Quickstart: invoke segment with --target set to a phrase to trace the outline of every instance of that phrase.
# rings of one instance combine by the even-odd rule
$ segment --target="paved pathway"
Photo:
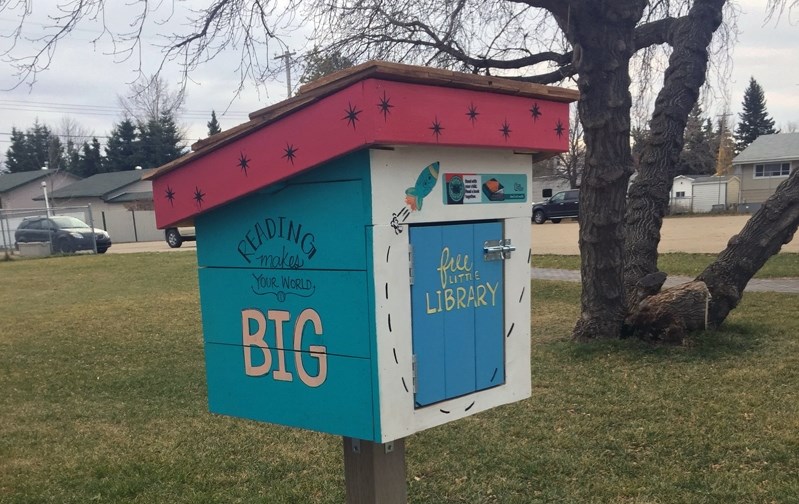
[[[745,288],[745,292],[774,292],[799,294],[799,278],[774,278],[770,279],[751,279]],[[580,282],[580,273],[576,270],[572,270],[541,268],[532,267],[531,270],[531,278],[536,279],[565,281],[576,282]],[[666,281],[665,286],[669,287],[693,280],[693,277],[675,276],[669,276]]]
[[[170,249],[163,240],[157,242],[147,242],[115,244],[109,249],[109,253],[127,253],[161,251],[175,252],[180,251],[196,251],[196,242],[185,242],[180,249]],[[764,292],[799,293],[799,278],[777,278],[773,279],[753,279],[747,284],[746,291],[755,292]],[[537,279],[579,282],[580,278],[579,271],[571,270],[540,268],[533,267],[531,271],[531,278]],[[693,278],[678,276],[668,276],[665,286],[669,287],[690,281]]]

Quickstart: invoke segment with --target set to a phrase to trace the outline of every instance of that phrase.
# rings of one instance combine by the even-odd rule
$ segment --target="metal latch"
[[[501,240],[489,240],[484,242],[484,259],[487,261],[505,260],[511,257],[511,252],[517,249],[511,245],[511,239]]]

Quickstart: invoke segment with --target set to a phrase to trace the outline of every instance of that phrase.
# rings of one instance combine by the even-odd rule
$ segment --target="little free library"
[[[250,114],[250,121],[196,143],[189,153],[151,173],[158,227],[195,224],[209,410],[217,413],[345,436],[345,453],[361,453],[364,442],[378,447],[381,458],[392,453],[387,448],[411,434],[530,396],[530,236],[532,163],[567,150],[569,103],[577,99],[576,91],[491,77],[381,62],[369,62],[305,85],[295,97]],[[349,502],[368,502],[355,497],[347,477]]]

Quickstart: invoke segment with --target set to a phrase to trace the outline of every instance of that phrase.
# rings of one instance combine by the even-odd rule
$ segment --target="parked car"
[[[195,227],[174,227],[165,229],[165,239],[170,248],[179,248],[184,241],[196,241]]]
[[[533,204],[532,213],[532,220],[537,224],[544,224],[548,219],[554,223],[558,223],[564,218],[574,218],[578,217],[579,211],[579,190],[574,189],[559,192],[555,194],[547,200],[543,202]]]
[[[50,242],[54,252],[71,253],[81,250],[94,250],[94,241],[98,253],[105,253],[112,244],[109,234],[104,230],[91,227],[79,219],[69,216],[53,216],[51,217],[32,217],[24,219],[15,231],[15,239],[17,243],[38,242]]]

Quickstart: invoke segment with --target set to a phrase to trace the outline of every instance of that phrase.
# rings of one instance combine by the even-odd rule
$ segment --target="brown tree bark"
[[[668,209],[670,187],[684,142],[684,131],[688,116],[699,95],[700,88],[704,85],[708,62],[708,49],[714,33],[722,22],[722,9],[726,0],[696,0],[686,17],[661,26],[660,35],[674,47],[665,75],[664,84],[657,98],[650,126],[652,135],[643,150],[637,177],[630,188],[626,213],[624,282],[628,306],[634,311],[637,303],[641,301],[639,294],[638,283],[642,278],[657,272],[658,248],[663,217]]]
[[[681,343],[688,332],[701,329],[713,329],[719,327],[740,301],[747,283],[772,255],[777,254],[783,245],[791,241],[799,225],[799,171],[794,171],[746,224],[740,233],[731,238],[726,249],[694,281],[660,291],[660,287],[665,279],[665,274],[660,272],[641,277],[637,285],[637,296],[639,301],[632,305],[626,321],[627,330],[641,338],[652,341],[672,343]]]
[[[799,170],[794,170],[787,180],[783,181],[774,193],[745,225],[741,232],[730,239],[727,248],[695,279],[706,284],[712,296],[709,309],[708,327],[715,328],[722,324],[731,310],[735,308],[741,299],[744,289],[748,282],[770,257],[778,253],[783,245],[791,241],[799,225]]]
[[[632,310],[626,321],[627,325],[636,328],[636,335],[640,338],[654,342],[681,343],[688,332],[701,329],[705,329],[708,325],[708,308],[711,301],[711,296],[705,283],[700,281],[694,281],[666,289],[642,300]]]
[[[623,228],[627,184],[633,168],[629,139],[631,99],[630,91],[629,62],[635,48],[635,27],[642,15],[646,2],[642,0],[604,2],[586,1],[571,3],[572,8],[567,19],[558,18],[573,47],[573,63],[579,75],[577,82],[581,94],[579,112],[583,126],[586,149],[591,155],[586,158],[580,195],[579,239],[582,277],[581,316],[572,332],[576,340],[619,338],[625,314],[623,279]]]

